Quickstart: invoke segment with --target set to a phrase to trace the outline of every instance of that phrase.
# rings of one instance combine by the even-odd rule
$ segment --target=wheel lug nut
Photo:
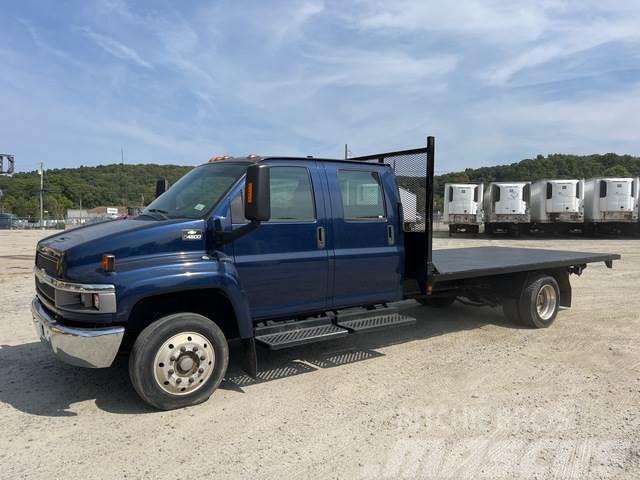
[[[172,355],[171,357],[170,355],[170,361],[172,361],[172,362],[176,360],[176,357]]]
[[[204,372],[204,368],[202,367],[201,366],[198,370],[199,373],[203,373]]]
[[[179,384],[183,381],[182,380],[181,378],[177,378],[176,381],[177,384]]]
[[[198,346],[194,346],[192,350],[195,352],[198,350]]]
[[[174,374],[174,370],[173,369],[169,369],[171,370],[168,370],[168,375],[172,375]]]
[[[186,348],[187,347],[183,346],[180,348],[181,352],[186,352]]]
[[[206,358],[206,356],[204,355],[202,355],[199,357],[201,361],[204,361]]]
[[[190,377],[189,379],[189,383],[193,383],[195,381],[194,377]]]

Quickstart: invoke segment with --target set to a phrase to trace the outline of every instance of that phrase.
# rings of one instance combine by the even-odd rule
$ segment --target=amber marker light
[[[247,203],[253,203],[253,182],[248,182],[247,185]]]
[[[104,254],[102,258],[102,267],[104,272],[107,273],[115,272],[115,256],[111,254]]]

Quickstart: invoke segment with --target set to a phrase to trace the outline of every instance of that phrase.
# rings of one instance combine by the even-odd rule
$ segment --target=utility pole
[[[125,168],[124,159],[123,147],[121,147],[121,179],[122,185],[121,183],[122,191],[122,206],[127,206],[128,200],[128,190],[126,182]]]
[[[348,159],[348,155],[349,151],[348,148],[348,144],[345,143],[344,148],[344,159],[346,160]]]
[[[43,162],[40,163],[40,168],[39,172],[40,176],[40,225],[41,229],[44,229],[43,214],[43,175],[44,171],[43,166]]]

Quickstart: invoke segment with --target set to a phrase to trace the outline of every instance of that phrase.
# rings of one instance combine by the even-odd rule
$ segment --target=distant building
[[[65,224],[69,227],[77,226],[86,223],[96,222],[101,220],[114,219],[128,215],[128,211],[127,207],[121,206],[100,206],[92,209],[68,209],[67,212]]]
[[[15,215],[11,213],[0,213],[0,229],[11,229],[16,227],[17,219],[16,215]]]

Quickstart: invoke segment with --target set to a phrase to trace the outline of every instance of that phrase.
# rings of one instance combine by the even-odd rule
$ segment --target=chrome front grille
[[[41,281],[36,276],[35,280],[37,293],[44,297],[52,303],[55,304],[55,289],[50,285],[46,283]]]
[[[34,269],[36,293],[39,298],[57,308],[71,312],[96,314],[107,313],[113,313],[117,312],[116,303],[115,285],[109,284],[84,284],[69,282],[53,277],[37,266]]]
[[[59,271],[59,264],[60,258],[52,255],[47,254],[41,251],[37,251],[36,256],[36,267],[37,267],[43,270],[48,274],[54,277],[58,275]]]

